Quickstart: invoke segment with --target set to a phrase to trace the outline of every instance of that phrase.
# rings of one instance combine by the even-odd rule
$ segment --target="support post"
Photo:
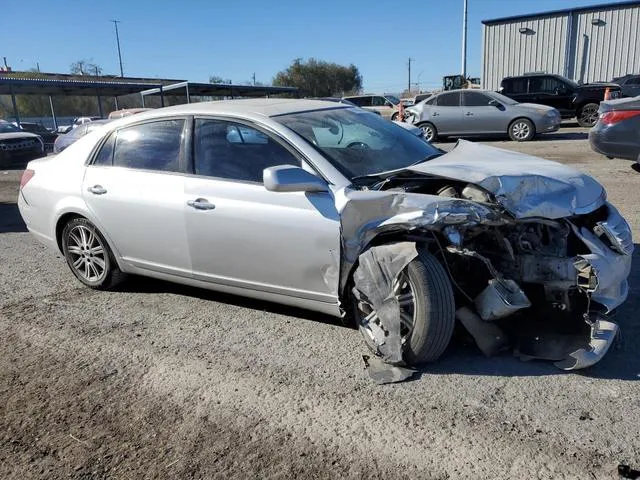
[[[145,108],[145,95],[141,93],[141,100],[142,108]]]
[[[189,85],[187,82],[185,87],[186,89],[186,96],[187,104],[191,103],[190,102],[190,98]]]
[[[100,91],[98,89],[97,94],[98,110],[100,118],[102,118],[104,117],[103,112],[103,107],[102,107]]]
[[[160,86],[161,105],[161,107],[163,107],[165,106],[164,98],[164,94],[162,86]]]
[[[467,0],[462,0],[464,1],[463,12],[463,21],[462,44],[462,59],[461,72],[463,77],[466,83],[467,74],[467,70],[466,72],[467,66]]]
[[[12,87],[10,87],[10,92],[12,103],[14,113],[14,117],[17,125],[20,129],[20,120],[16,101],[14,92]]]
[[[57,120],[56,116],[53,102],[52,97],[53,96],[49,95],[49,100],[52,117],[53,121],[54,128],[57,132],[58,127]]]
[[[114,100],[115,110],[119,110],[118,100],[116,96],[114,96]]]

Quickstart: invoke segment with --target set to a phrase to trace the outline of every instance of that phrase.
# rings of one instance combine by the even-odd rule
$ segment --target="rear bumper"
[[[635,135],[627,129],[616,126],[609,127],[598,124],[589,132],[589,142],[592,150],[609,157],[636,160],[640,152],[640,139],[636,133]]]

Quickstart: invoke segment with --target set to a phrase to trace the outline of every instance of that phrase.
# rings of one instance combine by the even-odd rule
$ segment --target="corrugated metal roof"
[[[173,85],[166,85],[141,92],[143,96],[150,95],[158,95],[161,93],[166,96],[172,95],[179,96],[185,95],[187,86],[188,86],[190,96],[227,96],[254,97],[280,93],[298,93],[298,87],[255,86],[251,85],[221,84],[191,82],[181,82]]]
[[[597,11],[605,9],[633,6],[640,6],[640,0],[627,0],[623,1],[593,5],[582,7],[578,7],[566,9],[562,9],[536,13],[512,16],[493,19],[482,20],[483,24],[488,25],[505,22],[520,20],[525,20],[537,17],[541,17],[561,15],[567,15],[577,13],[584,13],[592,11]]]
[[[95,96],[98,94],[105,96],[116,96],[134,93],[138,93],[144,90],[162,86],[156,83],[146,83],[114,81],[88,80],[47,79],[43,78],[19,78],[0,75],[0,95],[21,94],[60,95]]]

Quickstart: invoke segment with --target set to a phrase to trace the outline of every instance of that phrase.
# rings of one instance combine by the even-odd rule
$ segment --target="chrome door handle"
[[[466,112],[465,115],[468,116],[472,116],[475,115],[471,112]]]
[[[90,187],[87,189],[89,192],[97,195],[101,195],[107,193],[107,190],[100,185],[93,185],[95,186]]]
[[[433,115],[431,116],[439,116],[439,113],[435,112],[431,114]]]
[[[211,203],[206,199],[202,198],[199,198],[195,200],[191,200],[187,201],[187,205],[198,210],[211,210],[215,209],[215,205]]]

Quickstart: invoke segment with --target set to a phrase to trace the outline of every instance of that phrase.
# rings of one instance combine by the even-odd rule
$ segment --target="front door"
[[[337,300],[337,268],[340,256],[340,239],[339,218],[332,195],[328,193],[276,192],[267,191],[262,184],[263,168],[279,165],[302,165],[300,158],[281,141],[248,124],[210,118],[195,119],[194,140],[194,175],[185,179],[186,224],[194,278],[202,280],[237,287],[333,303]]]
[[[470,134],[477,134],[506,133],[508,129],[509,119],[505,111],[505,107],[494,99],[484,93],[470,90],[462,92],[462,99],[463,133]],[[492,105],[488,104],[493,101]]]
[[[122,258],[125,263],[144,269],[190,277],[190,265],[184,220],[183,196],[184,188],[182,142],[184,118],[149,122],[123,128],[113,132],[102,146],[92,164],[87,167],[82,187],[82,195],[98,226]]]

